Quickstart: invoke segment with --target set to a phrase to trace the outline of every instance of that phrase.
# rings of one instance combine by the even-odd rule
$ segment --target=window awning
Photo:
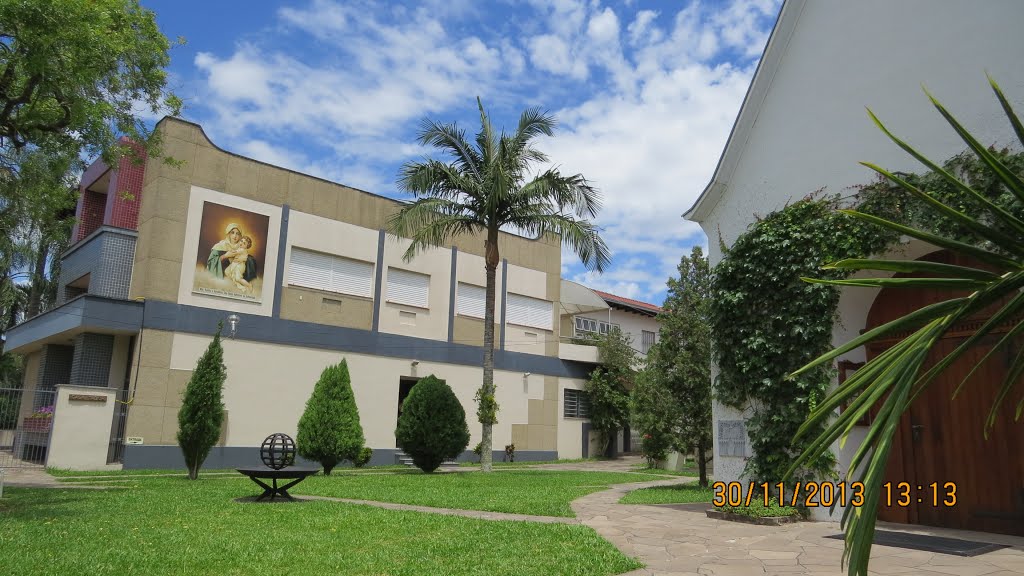
[[[578,283],[562,279],[560,290],[561,306],[560,315],[573,315],[608,310],[609,306],[604,300],[592,290]]]

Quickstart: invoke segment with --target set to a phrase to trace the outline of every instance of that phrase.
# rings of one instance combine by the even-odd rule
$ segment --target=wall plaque
[[[92,402],[106,403],[108,397],[104,395],[78,394],[68,394],[69,401]]]
[[[742,457],[746,457],[746,452],[747,434],[745,428],[744,420],[721,420],[717,423],[719,427],[718,432],[719,456]]]

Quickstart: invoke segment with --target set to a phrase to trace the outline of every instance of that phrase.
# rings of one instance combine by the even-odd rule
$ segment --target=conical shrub
[[[459,456],[468,446],[470,437],[463,407],[449,386],[442,380],[431,375],[418,381],[413,387],[404,402],[396,431],[396,436],[402,448],[412,459],[414,464],[426,473],[434,471],[444,460]]]
[[[196,479],[200,468],[208,454],[219,438],[223,424],[224,406],[222,399],[223,386],[226,379],[226,369],[223,363],[223,350],[220,338],[221,324],[213,340],[200,358],[184,392],[182,405],[178,414],[178,426],[177,440],[182,451],[190,479]]]
[[[330,475],[332,469],[339,463],[345,460],[356,461],[364,445],[364,437],[352,388],[347,362],[343,359],[339,364],[325,368],[316,385],[299,422],[296,446],[298,454],[304,458],[318,462],[323,466],[325,475]]]

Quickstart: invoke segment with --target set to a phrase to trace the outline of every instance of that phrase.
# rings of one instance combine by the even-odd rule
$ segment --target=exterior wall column
[[[70,372],[70,382],[65,383],[79,386],[108,387],[111,361],[113,356],[114,342],[114,335],[100,334],[86,332],[76,336],[74,349],[73,360]]]

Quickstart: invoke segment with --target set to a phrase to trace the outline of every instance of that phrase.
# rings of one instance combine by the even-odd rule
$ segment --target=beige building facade
[[[402,205],[397,201],[238,156],[214,146],[197,124],[169,118],[158,123],[167,155],[179,162],[148,159],[144,166],[109,168],[98,161],[84,173],[75,243],[62,257],[61,306],[22,323],[8,333],[7,349],[26,356],[25,390],[45,390],[64,385],[117,390],[107,458],[93,457],[93,468],[121,462],[125,468],[172,468],[184,466],[175,439],[183,391],[219,323],[224,323],[225,424],[219,445],[210,453],[207,467],[227,467],[258,462],[258,446],[272,432],[296,433],[296,425],[322,369],[345,358],[348,363],[367,445],[374,450],[373,464],[395,463],[397,450],[394,434],[400,403],[418,378],[433,374],[447,381],[463,404],[471,430],[471,449],[481,438],[473,397],[482,377],[484,266],[482,238],[464,237],[404,261],[408,240],[387,234],[386,221]],[[514,444],[517,460],[585,456],[591,452],[589,422],[576,406],[585,380],[598,360],[593,350],[580,351],[561,330],[580,296],[593,299],[593,292],[576,288],[563,299],[559,240],[551,237],[532,239],[501,233],[497,290],[495,374],[500,412],[494,434],[495,459],[501,460],[506,444]],[[91,467],[80,457],[75,467]],[[50,453],[65,453],[51,444]]]

